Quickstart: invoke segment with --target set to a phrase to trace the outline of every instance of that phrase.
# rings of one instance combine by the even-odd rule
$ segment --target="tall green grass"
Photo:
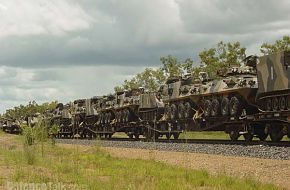
[[[215,189],[219,190],[238,189],[254,189],[273,190],[280,189],[272,185],[259,183],[250,179],[236,179],[232,177],[228,177],[222,174],[218,176],[212,176],[207,171],[201,170],[192,170],[171,166],[152,160],[140,160],[136,159],[131,160],[114,158],[100,149],[100,142],[96,141],[96,145],[91,147],[86,147],[72,146],[69,148],[64,148],[57,145],[55,146],[47,142],[43,143],[43,151],[39,143],[33,144],[35,161],[30,166],[22,152],[24,147],[20,145],[12,149],[0,147],[0,156],[5,159],[0,160],[0,166],[10,167],[11,173],[5,180],[17,182],[50,183],[48,182],[58,183],[83,185],[89,189],[167,189]],[[3,183],[3,174],[0,172],[0,180],[2,176],[2,185]],[[44,156],[41,155],[44,150]]]

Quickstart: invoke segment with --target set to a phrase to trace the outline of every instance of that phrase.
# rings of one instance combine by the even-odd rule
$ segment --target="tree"
[[[192,72],[194,68],[192,59],[188,58],[183,61],[179,61],[177,58],[172,56],[173,55],[167,55],[169,56],[161,57],[160,60],[162,64],[163,65],[159,68],[155,69],[151,68],[147,68],[142,72],[136,74],[133,78],[129,80],[125,80],[123,85],[114,87],[115,92],[131,89],[135,89],[140,87],[144,87],[146,89],[150,91],[157,91],[160,86],[165,83],[166,79],[169,77],[176,76],[180,76]]]
[[[29,115],[32,115],[36,113],[40,113],[42,114],[47,110],[51,110],[55,108],[57,104],[57,101],[55,101],[48,103],[47,102],[39,105],[34,101],[30,102],[25,106],[21,104],[20,106],[15,106],[14,108],[6,110],[4,117],[9,118],[18,119],[22,119]]]
[[[184,61],[180,61],[175,57],[171,56],[173,55],[167,55],[169,56],[161,57],[160,60],[162,64],[161,70],[163,71],[165,76],[169,77],[174,76],[179,76],[183,75],[187,73],[191,73],[193,68],[193,60],[189,58],[185,59]]]
[[[260,49],[261,53],[263,53],[265,55],[271,54],[275,52],[280,51],[286,50],[290,51],[290,36],[283,36],[283,38],[279,40],[276,40],[274,44],[263,43]]]
[[[199,57],[204,68],[200,70],[205,70],[212,78],[216,78],[217,76],[216,74],[219,69],[221,69],[234,65],[239,65],[246,56],[245,52],[247,48],[241,47],[241,46],[239,42],[233,42],[225,43],[221,40],[215,47],[201,51],[199,54]]]

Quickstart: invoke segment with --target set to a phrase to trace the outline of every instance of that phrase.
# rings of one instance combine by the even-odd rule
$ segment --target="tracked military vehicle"
[[[271,139],[274,141],[280,141],[286,134],[290,139],[290,126],[289,124],[290,108],[290,52],[289,51],[282,51],[270,55],[266,55],[259,58],[257,63],[258,77],[259,89],[257,95],[257,103],[259,107],[262,112],[258,116],[256,119],[257,122],[265,133],[266,134],[270,134]]]
[[[117,131],[125,132],[131,139],[135,136],[138,139],[141,132],[139,126],[136,124],[139,120],[139,113],[140,99],[140,95],[144,93],[144,88],[138,88],[140,89],[136,89],[126,90],[121,92],[117,92],[116,95],[116,103],[114,107],[115,117],[115,122],[114,124]]]
[[[256,72],[256,67],[252,63],[257,57],[251,56],[245,59],[245,64],[241,66],[233,66],[224,71],[218,73],[222,79],[213,80],[209,78],[206,72],[200,72],[198,78],[186,77],[185,78],[177,77],[168,80],[166,84],[163,88],[163,100],[165,103],[165,115],[170,124],[180,131],[185,130],[213,130],[217,131],[222,130],[226,130],[232,139],[238,138],[240,129],[238,129],[234,126],[225,128],[224,123],[230,120],[235,120],[247,114],[252,114],[258,111],[257,107],[255,104],[255,97],[258,87]]]
[[[61,137],[68,138],[72,137],[74,133],[72,120],[72,116],[71,112],[72,108],[70,103],[64,105],[61,103],[59,103],[56,107],[50,119],[50,126],[54,125],[58,125],[59,127],[59,131],[58,135]],[[49,116],[45,117],[48,118],[49,118]]]
[[[116,103],[116,98],[114,95],[110,94],[108,95],[103,97],[99,99],[96,105],[98,108],[98,116],[96,126],[97,124],[97,132],[100,137],[104,136],[106,138],[111,138],[116,129],[114,124],[116,115],[115,114],[114,106]]]

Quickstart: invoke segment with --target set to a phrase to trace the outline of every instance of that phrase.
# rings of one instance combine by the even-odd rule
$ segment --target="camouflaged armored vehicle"
[[[213,80],[209,78],[206,72],[200,72],[198,78],[193,78],[189,76],[183,78],[177,77],[168,80],[166,84],[163,88],[163,100],[165,103],[165,113],[166,119],[170,120],[172,124],[176,123],[176,130],[181,130],[185,129],[190,130],[224,130],[223,123],[230,119],[234,120],[246,114],[252,114],[257,112],[257,108],[255,105],[255,97],[258,87],[256,72],[256,68],[254,64],[256,57],[250,56],[245,59],[244,65],[240,66],[233,66],[224,71],[218,73],[222,79]],[[238,138],[239,134],[238,129],[234,128],[235,129],[227,129],[232,139]]]
[[[144,91],[143,87],[138,89],[134,89],[126,91],[116,93],[116,99],[117,101],[115,106],[116,122],[117,123],[125,123],[133,121],[137,119],[138,117],[138,110],[140,103],[140,93],[141,95]]]
[[[5,118],[4,120],[4,117],[2,121],[1,119],[1,126],[0,130],[1,129],[5,132],[12,134],[20,134],[22,131],[20,124],[22,124],[17,119]]]
[[[257,103],[262,111],[259,117],[258,121],[264,121],[263,123],[259,122],[264,130],[265,134],[270,134],[272,141],[280,141],[286,134],[290,139],[290,126],[289,124],[290,108],[290,52],[289,51],[281,51],[270,55],[266,55],[259,58],[257,64],[258,77],[259,89],[257,95]]]
[[[69,103],[65,105],[64,105],[61,103],[59,103],[54,110],[50,120],[50,125],[58,125],[59,127],[59,134],[57,134],[61,137],[72,137],[74,133],[74,131],[72,121],[72,115],[71,113],[72,109],[72,105]],[[48,118],[50,114],[48,113],[49,115],[46,117]]]
[[[116,103],[116,98],[114,95],[110,94],[109,94],[98,99],[96,106],[98,107],[98,111],[97,128],[97,132],[100,136],[100,137],[104,136],[106,138],[111,138],[113,133],[115,132],[115,127],[114,129],[113,123],[115,123],[115,115],[114,106]]]

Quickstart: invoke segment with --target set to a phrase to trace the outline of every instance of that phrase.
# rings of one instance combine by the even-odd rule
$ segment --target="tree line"
[[[194,64],[194,62],[191,58],[187,58],[182,61],[171,55],[160,57],[161,66],[158,68],[147,68],[143,71],[136,74],[132,79],[127,79],[120,85],[115,87],[114,89],[116,92],[125,90],[134,89],[142,87],[151,91],[155,91],[165,82],[168,77],[175,76],[182,76],[190,73],[193,77],[197,77],[199,72],[204,71],[208,73],[210,77],[214,79],[218,77],[217,75],[217,71],[224,68],[234,65],[240,65],[242,61],[246,56],[246,48],[241,46],[240,42],[232,42],[224,43],[222,40],[213,47],[208,49],[205,49],[198,54],[200,60],[200,64]],[[290,36],[283,36],[282,39],[276,40],[273,44],[267,43],[263,43],[260,48],[260,52],[264,55],[270,54],[278,51],[285,50],[290,50]]]

